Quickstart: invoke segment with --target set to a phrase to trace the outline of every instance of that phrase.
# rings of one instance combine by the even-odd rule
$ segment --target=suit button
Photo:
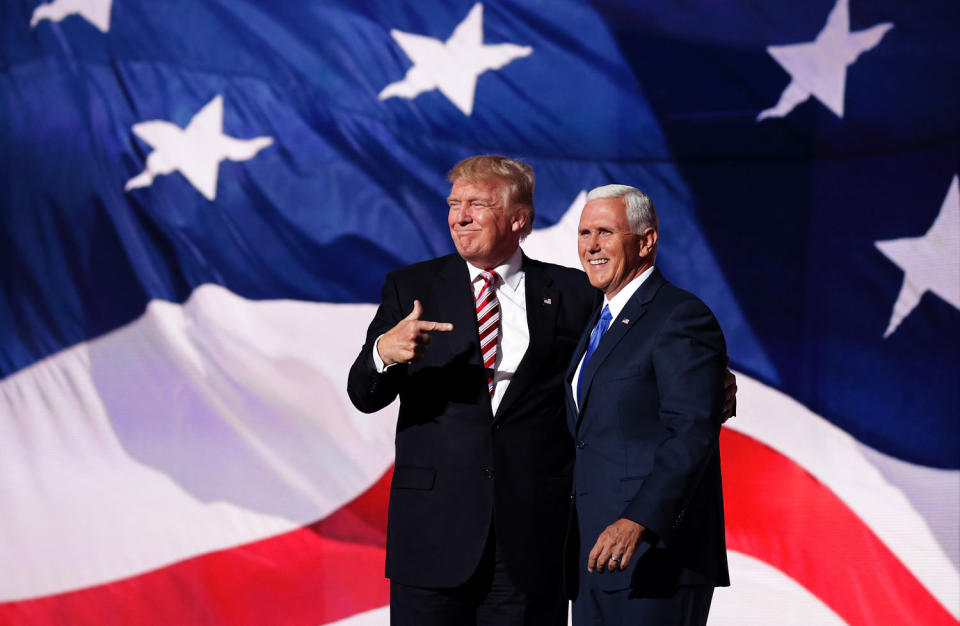
[[[585,442],[577,440],[575,446],[579,449],[584,449],[586,444],[585,443]]]
[[[498,423],[493,426],[493,430],[496,431],[500,431],[502,427],[501,424]]]
[[[492,479],[494,478],[494,474],[493,470],[486,466],[483,470],[484,476],[488,479]]]

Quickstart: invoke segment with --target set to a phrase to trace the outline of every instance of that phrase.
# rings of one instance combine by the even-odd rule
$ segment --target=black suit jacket
[[[578,411],[569,386],[599,312],[594,314],[577,347],[566,376],[568,426],[576,441],[575,494],[581,542],[578,567],[587,585],[607,589],[634,588],[639,595],[654,597],[670,595],[682,584],[729,585],[725,545],[718,437],[720,432],[726,350],[723,335],[713,314],[697,297],[668,283],[656,268],[616,317],[581,373],[583,399]],[[644,542],[625,572],[585,574],[587,556],[601,532],[620,517],[634,520],[653,533],[651,542]]]
[[[560,582],[562,553],[570,506],[573,447],[565,422],[563,377],[578,338],[600,297],[580,271],[523,258],[530,344],[497,411],[493,415],[479,346],[474,299],[466,263],[455,254],[398,269],[386,276],[379,308],[368,330],[366,341],[349,374],[348,391],[353,404],[364,413],[380,410],[399,396],[400,405],[396,437],[396,460],[389,506],[386,573],[394,582],[421,587],[451,587],[465,583],[478,566],[492,523],[510,576],[520,588],[531,591],[556,589]],[[414,298],[424,306],[421,319],[454,323],[454,331],[435,333],[423,358],[411,365],[397,365],[377,374],[372,357],[373,342],[411,312]]]

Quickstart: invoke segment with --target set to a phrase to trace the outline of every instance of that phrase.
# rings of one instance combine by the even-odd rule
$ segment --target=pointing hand
[[[422,306],[419,300],[414,300],[413,308],[410,314],[380,338],[377,347],[379,354],[385,366],[395,363],[409,363],[422,357],[431,341],[431,332],[447,332],[453,330],[453,325],[449,323],[421,320]]]

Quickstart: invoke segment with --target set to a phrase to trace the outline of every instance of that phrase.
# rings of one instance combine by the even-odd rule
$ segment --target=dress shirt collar
[[[523,276],[522,265],[522,253],[519,246],[511,257],[502,264],[492,269],[498,274],[503,282],[515,292]],[[472,284],[483,270],[474,266],[468,262],[466,262]]]
[[[654,267],[651,266],[630,282],[625,286],[610,300],[604,295],[604,305],[608,305],[613,320],[616,320],[622,310],[630,299],[643,283],[652,274]]]

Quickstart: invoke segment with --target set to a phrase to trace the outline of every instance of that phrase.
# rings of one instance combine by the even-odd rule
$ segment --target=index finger
[[[452,323],[446,323],[421,320],[418,323],[418,330],[430,332],[445,332],[452,331],[454,327]]]

